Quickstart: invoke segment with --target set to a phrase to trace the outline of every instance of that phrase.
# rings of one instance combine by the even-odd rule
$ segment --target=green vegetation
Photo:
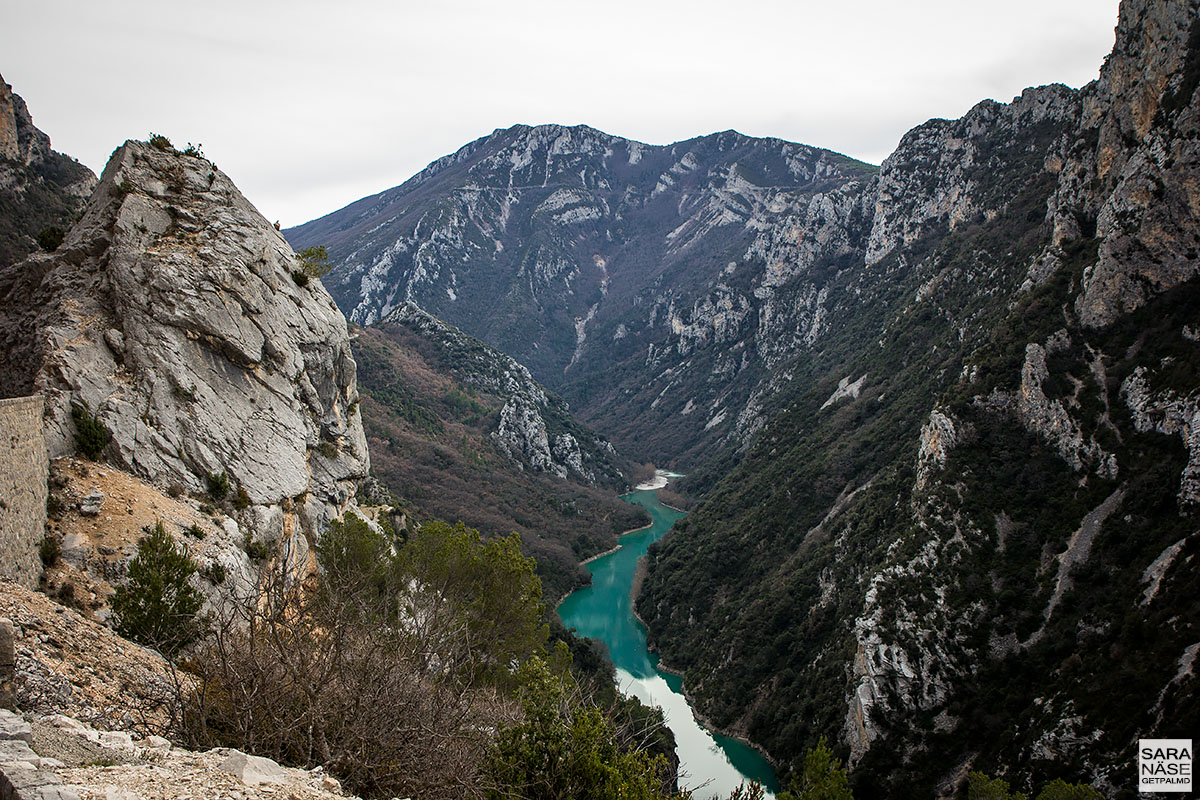
[[[57,250],[64,240],[65,232],[60,228],[56,226],[48,226],[40,231],[37,237],[38,246],[43,250],[49,252]]]
[[[200,629],[196,616],[202,605],[202,597],[189,581],[198,569],[183,546],[178,547],[159,521],[150,533],[139,539],[136,555],[130,563],[128,581],[117,588],[111,602],[116,631],[126,638],[157,649],[170,658],[199,637]]]
[[[89,460],[98,460],[104,449],[111,440],[111,434],[107,427],[83,405],[72,404],[72,416],[76,429],[75,439],[77,447]]]
[[[485,761],[484,771],[493,787],[485,795],[490,800],[554,800],[567,797],[589,800],[624,798],[631,800],[654,800],[686,797],[674,791],[674,776],[663,757],[621,747],[616,727],[595,707],[568,696],[573,683],[553,674],[545,661],[535,657],[526,662],[518,676],[523,717],[522,722],[502,728]]]
[[[298,285],[302,286],[307,285],[308,279],[319,278],[327,274],[331,267],[328,254],[324,246],[317,245],[300,250],[294,255],[298,267],[292,274]]]
[[[270,556],[270,547],[263,541],[254,537],[247,532],[243,537],[243,549],[247,556],[253,561],[261,562],[267,560]]]
[[[230,481],[226,472],[222,471],[220,472],[209,473],[206,477],[207,490],[210,497],[213,501],[219,503],[228,497],[231,488]]]
[[[840,760],[835,758],[824,737],[821,737],[816,746],[805,755],[802,768],[794,774],[788,790],[779,794],[779,800],[853,800],[846,772]]]
[[[163,135],[151,132],[148,138],[149,144],[157,149],[164,151],[173,151],[173,147],[169,138]]]
[[[368,798],[415,796],[436,800],[465,797],[671,797],[674,774],[662,757],[646,754],[621,721],[592,701],[571,675],[571,656],[564,642],[547,649],[546,611],[532,561],[522,556],[515,536],[486,541],[465,526],[434,522],[415,527],[402,542],[353,515],[332,524],[315,546],[321,577],[318,583],[295,580],[296,567],[282,555],[264,569],[255,593],[245,597],[228,591],[210,637],[190,651],[188,665],[198,677],[182,699],[182,733],[195,747],[230,746],[299,766],[325,765],[349,790]],[[552,781],[556,794],[526,794],[544,780]],[[205,575],[214,585],[224,582],[209,566]]]
[[[239,485],[234,495],[233,501],[233,505],[236,510],[244,510],[249,507],[251,503],[251,499],[245,488]]]
[[[61,555],[62,551],[61,545],[57,537],[52,535],[47,535],[43,537],[39,546],[39,553],[40,559],[44,567],[48,567],[52,566],[57,562]]]
[[[1028,796],[1024,793],[1012,791],[1007,781],[997,778],[992,778],[981,772],[975,771],[968,776],[968,800],[1027,800]],[[1036,800],[1101,800],[1102,796],[1091,786],[1081,783],[1070,784],[1059,778],[1046,784],[1036,796]]]

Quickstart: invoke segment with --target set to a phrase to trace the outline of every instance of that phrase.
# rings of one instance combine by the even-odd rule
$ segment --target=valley
[[[0,624],[0,700],[37,724],[123,745],[121,781],[144,786],[162,735],[190,749],[174,759],[211,772],[217,748],[279,761],[297,788],[372,798],[754,800],[742,779],[761,782],[768,798],[812,800],[815,770],[837,798],[1132,798],[1139,739],[1190,737],[1200,698],[1200,0],[1122,0],[1112,50],[1090,84],[1046,84],[911,128],[878,167],[827,149],[727,130],[655,146],[580,125],[511,125],[471,141],[400,184],[291,229],[272,224],[200,148],[156,133],[118,145],[100,177],[51,147],[19,96],[0,80],[0,470],[0,575],[8,624]],[[0,791],[10,771],[86,776],[96,797],[107,767],[0,752]]]

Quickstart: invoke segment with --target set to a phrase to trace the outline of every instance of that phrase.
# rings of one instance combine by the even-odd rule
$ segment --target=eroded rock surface
[[[12,386],[46,395],[46,441],[52,457],[74,452],[77,429],[72,407],[87,409],[113,434],[103,456],[117,465],[164,488],[174,485],[194,494],[207,490],[209,476],[226,475],[231,491],[245,496],[254,530],[318,531],[347,505],[368,468],[368,453],[357,408],[356,370],[343,317],[317,280],[296,280],[298,265],[288,244],[211,162],[201,157],[130,140],[114,153],[83,217],[55,254],[37,254],[0,274],[0,294],[6,311],[0,334],[11,355],[5,377]]]

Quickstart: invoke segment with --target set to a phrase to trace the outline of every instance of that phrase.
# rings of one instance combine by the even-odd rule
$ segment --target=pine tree
[[[111,604],[117,632],[128,639],[157,649],[169,658],[199,637],[200,629],[196,616],[203,603],[201,593],[188,582],[198,569],[183,546],[178,547],[159,521],[152,532],[139,540],[137,554],[130,563],[128,582],[117,588]]]

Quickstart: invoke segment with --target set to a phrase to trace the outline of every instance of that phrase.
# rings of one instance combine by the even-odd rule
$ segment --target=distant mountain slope
[[[638,607],[667,663],[681,669],[704,714],[788,759],[797,759],[820,735],[837,736],[852,763],[859,797],[953,795],[971,768],[1004,775],[1025,792],[1056,776],[1089,781],[1111,797],[1134,797],[1133,764],[1138,737],[1183,735],[1200,715],[1196,660],[1200,647],[1197,512],[1200,501],[1200,190],[1200,2],[1124,0],[1115,45],[1098,81],[1077,92],[1059,86],[1029,90],[1008,106],[984,102],[958,121],[934,120],[910,132],[883,166],[862,259],[822,284],[830,313],[819,342],[777,372],[771,412],[744,458],[692,478],[712,487],[701,506],[654,551]]]
[[[35,126],[24,100],[0,77],[0,268],[18,261],[37,247],[36,237],[45,228],[56,227],[65,232],[75,221],[96,184],[96,176],[86,167],[69,157],[52,150],[49,137]]]
[[[558,597],[587,579],[579,561],[615,546],[617,534],[644,523],[636,507],[614,498],[612,490],[626,488],[626,464],[606,441],[575,423],[563,402],[544,391],[521,365],[409,304],[402,305],[376,326],[357,330],[353,345],[362,383],[362,413],[371,448],[374,473],[421,516],[463,521],[490,536],[519,531],[525,551],[536,558],[549,596]]]
[[[859,217],[866,209],[834,209],[826,195],[840,197],[871,177],[876,169],[831,152],[778,140],[750,138],[728,131],[664,147],[644,145],[587,128],[547,125],[499,130],[436,162],[403,185],[286,232],[295,247],[324,243],[336,264],[325,282],[351,320],[370,325],[408,299],[523,362],[542,383],[563,393],[584,421],[600,426],[621,446],[646,458],[683,460],[718,441],[730,430],[771,351],[792,346],[777,335],[797,315],[808,319],[805,330],[821,327],[812,309],[772,305],[769,288],[758,287],[764,238],[797,215],[844,213]],[[802,245],[835,257],[844,250],[844,236]]]

